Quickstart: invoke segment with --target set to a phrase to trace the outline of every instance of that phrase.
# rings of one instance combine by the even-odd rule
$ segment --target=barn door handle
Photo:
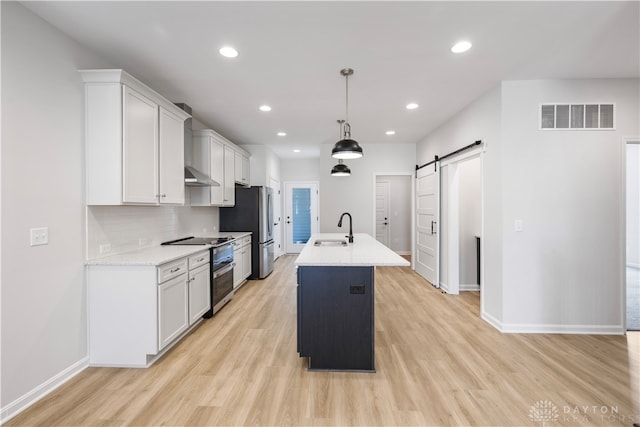
[[[437,230],[434,230],[435,223],[436,224],[438,224],[434,221],[431,221],[431,234],[436,234]]]

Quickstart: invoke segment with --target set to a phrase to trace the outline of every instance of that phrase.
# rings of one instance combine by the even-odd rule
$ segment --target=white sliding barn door
[[[439,287],[439,238],[438,234],[439,228],[439,200],[440,176],[439,169],[435,171],[433,165],[429,165],[418,170],[416,180],[416,253],[415,266],[416,272],[426,279],[435,287]]]

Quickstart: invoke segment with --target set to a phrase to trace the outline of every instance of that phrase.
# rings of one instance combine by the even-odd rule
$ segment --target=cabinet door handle
[[[203,257],[199,259],[195,262],[201,262],[205,260],[205,257]]]
[[[180,270],[182,268],[178,267],[176,267],[172,269],[171,268],[170,273],[174,273]]]

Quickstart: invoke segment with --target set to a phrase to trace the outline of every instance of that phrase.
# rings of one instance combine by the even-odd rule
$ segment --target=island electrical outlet
[[[363,285],[351,285],[350,288],[350,294],[364,294],[365,292],[365,286]]]

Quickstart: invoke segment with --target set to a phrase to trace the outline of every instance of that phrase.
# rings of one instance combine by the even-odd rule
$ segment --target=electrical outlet
[[[30,228],[30,246],[47,245],[48,243],[48,227],[43,227],[39,228]]]
[[[107,243],[105,244],[100,244],[99,246],[99,250],[100,254],[102,254],[107,253],[111,251],[111,245]]]
[[[363,285],[351,285],[350,288],[350,293],[353,294],[364,294],[365,292],[365,286]]]

